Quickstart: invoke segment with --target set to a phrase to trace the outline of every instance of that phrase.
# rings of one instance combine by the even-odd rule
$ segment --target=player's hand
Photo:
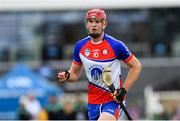
[[[119,88],[121,89],[116,89],[113,95],[114,100],[119,103],[123,101],[124,99],[124,95],[125,97],[126,92],[125,88]]]
[[[63,82],[69,79],[70,75],[71,74],[67,71],[61,71],[59,72],[58,73],[58,78],[60,82]]]

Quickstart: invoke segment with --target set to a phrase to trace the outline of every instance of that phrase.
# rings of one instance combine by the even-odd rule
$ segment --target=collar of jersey
[[[94,44],[98,44],[102,43],[102,40],[101,40],[97,42],[93,42],[91,39],[91,43]]]

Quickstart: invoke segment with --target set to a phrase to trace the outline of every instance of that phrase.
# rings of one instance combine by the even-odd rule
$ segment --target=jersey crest
[[[89,56],[90,54],[90,50],[88,48],[84,50],[85,56]]]

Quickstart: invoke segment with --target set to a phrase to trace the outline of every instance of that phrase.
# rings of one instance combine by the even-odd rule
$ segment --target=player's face
[[[102,34],[106,26],[106,21],[103,19],[94,18],[90,18],[86,20],[86,28],[88,33],[91,37],[96,39],[97,38]]]

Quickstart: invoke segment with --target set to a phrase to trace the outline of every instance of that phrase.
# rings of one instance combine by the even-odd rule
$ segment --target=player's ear
[[[104,21],[103,29],[105,29],[108,24],[107,20]]]
[[[88,24],[86,22],[85,25],[86,29],[89,28]]]

